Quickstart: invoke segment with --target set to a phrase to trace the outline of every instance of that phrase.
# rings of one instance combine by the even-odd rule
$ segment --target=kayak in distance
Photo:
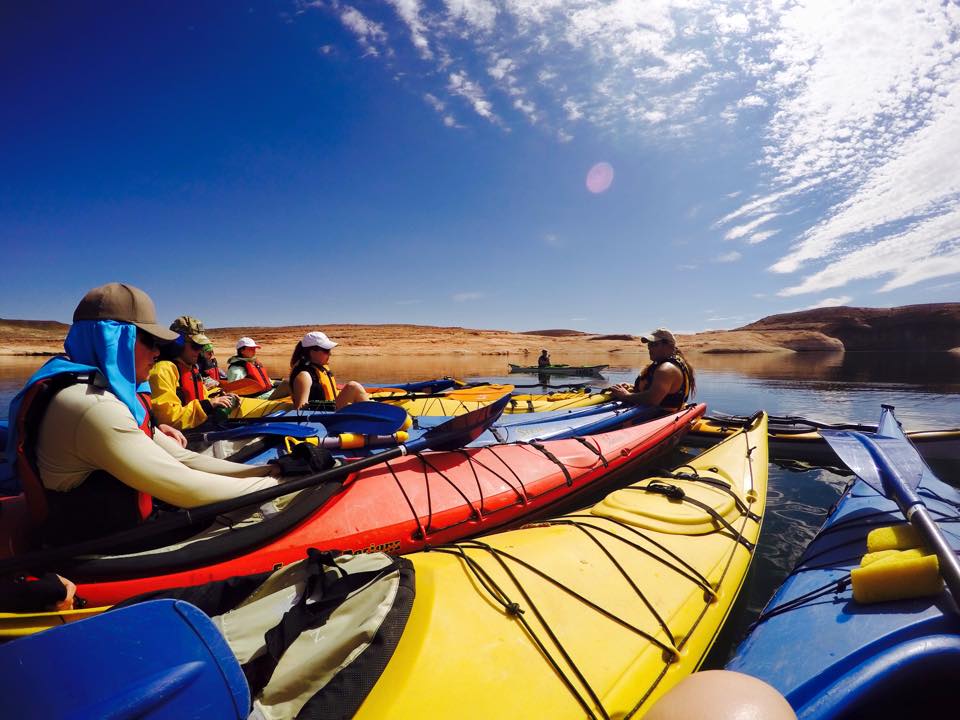
[[[579,366],[560,365],[540,366],[522,366],[509,363],[510,373],[544,374],[567,375],[600,375],[602,370],[606,369],[609,365]]]
[[[839,458],[820,434],[820,430],[848,430],[872,432],[878,427],[874,424],[844,423],[825,423],[803,417],[791,416],[769,416],[769,456],[774,459],[798,460],[827,465],[837,465]],[[930,431],[910,432],[906,434],[925,460],[934,463],[960,463],[960,427]],[[742,427],[748,418],[741,416],[715,414],[705,416],[695,422],[685,442],[693,447],[708,447]]]

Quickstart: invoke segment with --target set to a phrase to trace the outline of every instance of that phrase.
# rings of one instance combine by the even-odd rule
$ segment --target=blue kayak
[[[178,720],[189,718],[247,719],[250,709],[250,692],[239,663],[211,619],[190,603],[164,599],[123,608],[0,645],[0,695],[3,699],[3,717],[18,718],[129,719]]]
[[[801,719],[893,717],[938,717],[957,703],[953,684],[960,675],[960,620],[955,599],[946,589],[931,597],[861,604],[854,600],[849,573],[860,565],[870,530],[904,524],[904,516],[893,501],[887,499],[862,480],[856,479],[841,498],[836,507],[726,667],[758,677],[779,689]],[[954,552],[960,551],[960,490],[936,478],[928,468],[923,468],[917,492]]]
[[[539,412],[535,414],[504,415],[486,431],[465,447],[480,447],[495,444],[565,439],[573,437],[602,433],[637,424],[662,416],[660,408],[624,405],[620,401],[582,408]],[[281,430],[298,439],[315,436],[322,440],[330,435],[321,423],[283,423],[268,428],[272,431]],[[408,430],[410,440],[420,439],[428,430],[452,419],[443,416],[413,417],[414,426]],[[362,456],[395,446],[396,442],[384,438],[385,442],[373,447],[341,451],[335,448],[330,449],[336,455]],[[245,463],[262,463],[277,457],[278,448],[271,445],[258,454],[243,459]],[[231,439],[226,436],[236,431],[215,434],[210,438]],[[275,416],[295,418],[295,413],[285,413]],[[255,433],[257,429],[245,428],[246,434]],[[228,455],[230,451],[220,451],[220,455]]]

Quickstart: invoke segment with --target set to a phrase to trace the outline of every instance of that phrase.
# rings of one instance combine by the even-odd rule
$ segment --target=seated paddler
[[[89,291],[77,307],[64,346],[67,354],[52,359],[33,375],[11,405],[11,419],[15,419],[8,448],[32,518],[44,544],[61,545],[134,527],[152,516],[154,498],[179,508],[190,508],[274,486],[278,483],[267,466],[243,465],[193,453],[183,448],[180,432],[155,424],[149,395],[142,391],[162,345],[178,336],[157,324],[153,301],[142,290],[126,284],[111,283]]]
[[[695,392],[695,377],[693,368],[683,355],[672,332],[664,328],[660,328],[647,335],[641,336],[641,342],[647,346],[650,362],[636,379],[633,385],[622,384],[611,387],[610,392],[614,399],[637,405],[645,405],[658,408],[665,413],[679,411]]]
[[[149,377],[154,413],[158,421],[182,430],[192,429],[201,425],[217,413],[224,417],[239,404],[238,395],[231,393],[210,394],[204,382],[205,377],[200,370],[199,361],[205,346],[212,343],[204,333],[203,323],[192,316],[180,316],[169,326],[174,335],[174,341],[163,345],[160,351],[160,360],[154,365]]]
[[[245,336],[238,339],[236,343],[236,354],[229,359],[226,380],[222,385],[224,389],[242,396],[260,396],[266,393],[272,393],[274,389],[274,383],[270,376],[268,371],[257,356],[257,352],[261,347],[253,338]]]
[[[341,387],[337,383],[329,365],[332,350],[338,345],[323,332],[315,331],[306,334],[297,344],[291,356],[289,383],[291,395],[295,409],[301,409],[308,403],[331,403],[337,410],[355,402],[367,401],[369,397],[364,387],[355,381],[348,382]]]

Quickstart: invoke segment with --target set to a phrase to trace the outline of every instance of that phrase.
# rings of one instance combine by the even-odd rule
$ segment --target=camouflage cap
[[[170,328],[173,331],[188,338],[193,342],[199,345],[203,345],[212,344],[212,341],[204,334],[205,330],[202,322],[191,316],[180,316],[171,323]]]

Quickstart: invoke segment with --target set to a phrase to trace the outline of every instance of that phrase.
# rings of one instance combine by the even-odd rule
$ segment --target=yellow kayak
[[[495,386],[483,386],[491,389],[482,396],[459,391],[437,396],[402,400],[392,400],[387,396],[375,398],[402,407],[412,416],[451,416],[463,414],[484,406],[502,396],[504,390],[497,395],[498,388],[513,386]],[[579,392],[558,392],[547,394],[514,394],[504,411],[508,414],[528,413],[579,408],[602,404],[611,401],[611,396],[602,392],[593,393]]]
[[[108,609],[107,607],[93,607],[84,609],[31,613],[0,613],[0,641],[10,640],[31,634],[96,615]]]
[[[752,424],[668,475],[647,479],[612,493],[591,509],[512,531],[410,555],[416,571],[416,599],[394,655],[357,714],[361,718],[455,717],[462,718],[640,717],[660,696],[701,664],[736,598],[748,570],[760,530],[767,492],[767,420],[759,413]]]

